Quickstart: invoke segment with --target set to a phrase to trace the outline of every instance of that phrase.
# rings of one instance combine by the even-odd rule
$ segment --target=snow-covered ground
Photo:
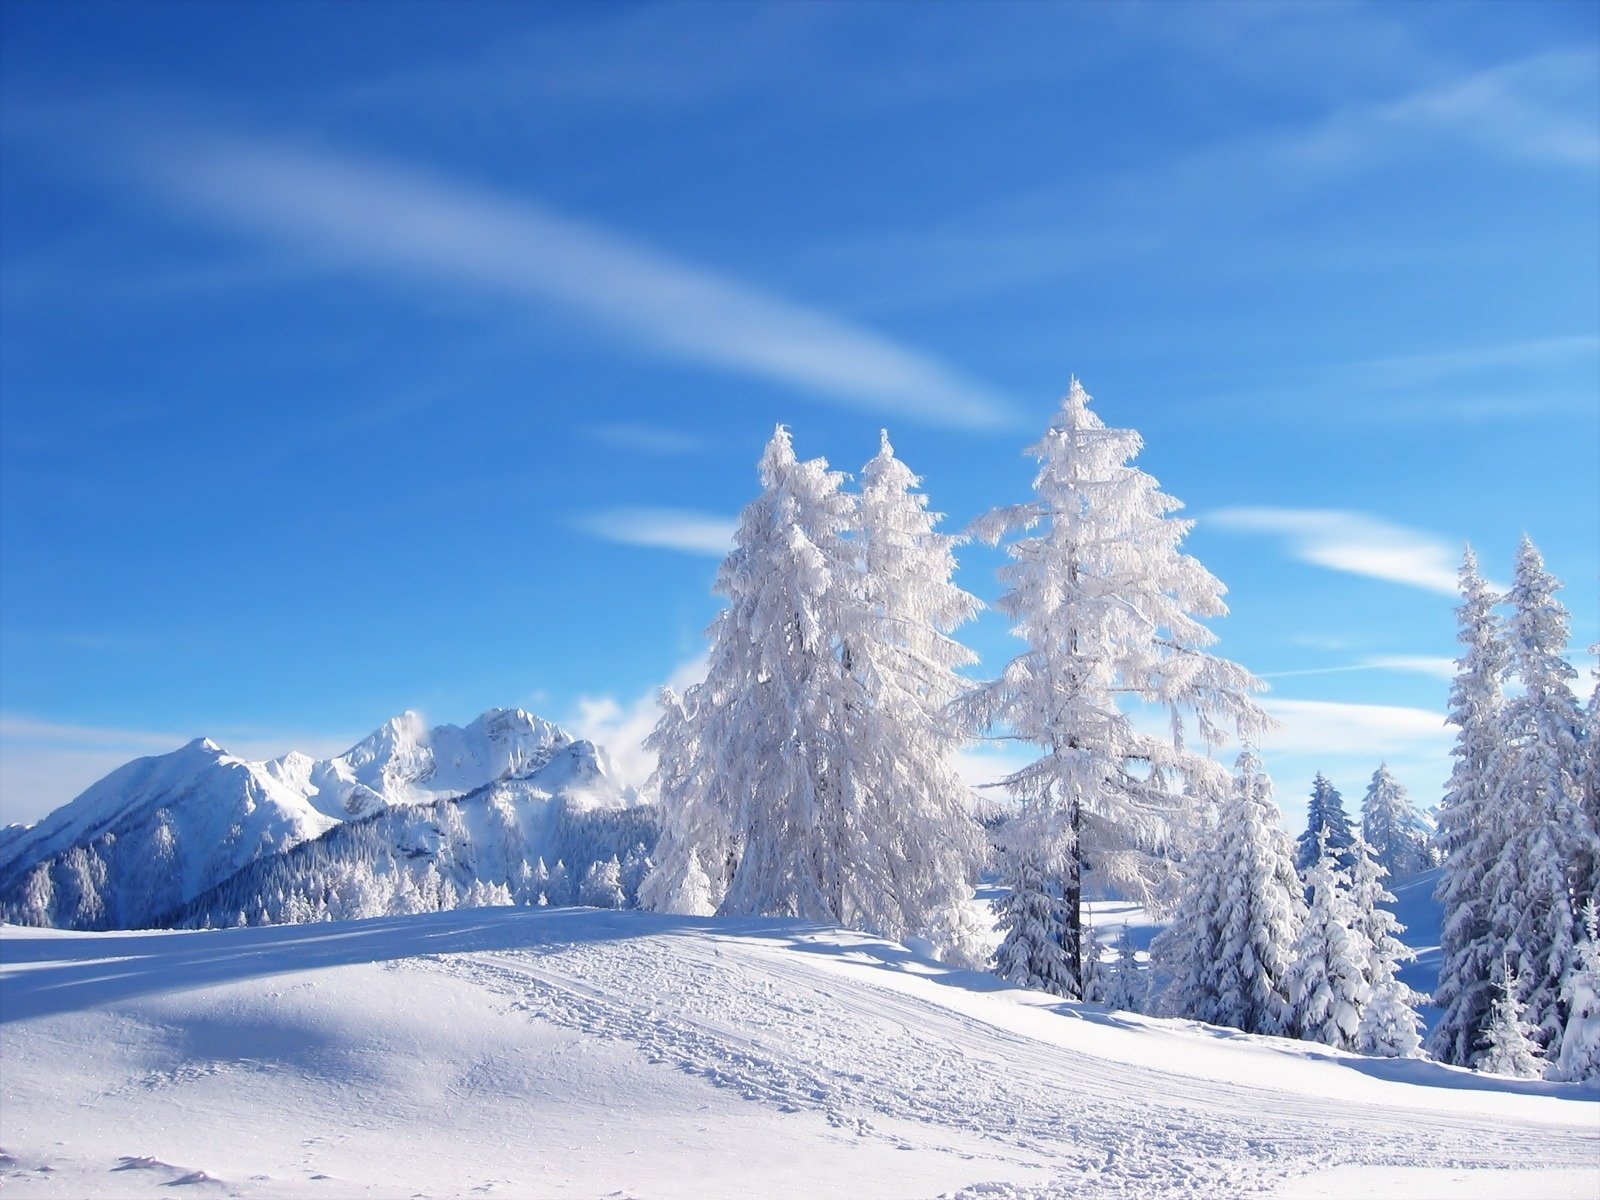
[[[0,1182],[15,1197],[204,1194],[252,1196],[779,1197],[1110,1197],[1591,1196],[1600,1194],[1600,1088],[1490,1079],[1429,1063],[1363,1059],[1304,1044],[1100,1011],[1006,988],[987,975],[950,971],[881,940],[789,922],[673,918],[633,911],[476,909],[371,921],[203,932],[84,934],[7,927],[0,941]]]

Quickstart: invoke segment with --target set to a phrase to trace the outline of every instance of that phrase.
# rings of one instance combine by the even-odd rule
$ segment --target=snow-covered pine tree
[[[1357,1032],[1355,1049],[1363,1053],[1391,1057],[1411,1057],[1419,1053],[1421,1020],[1414,1007],[1422,998],[1397,977],[1398,964],[1415,959],[1415,953],[1397,938],[1404,928],[1395,918],[1390,908],[1396,898],[1383,887],[1385,870],[1364,838],[1358,837],[1352,848],[1353,861],[1350,873],[1350,904],[1353,914],[1352,934],[1360,940],[1364,956],[1362,975],[1370,991]]]
[[[1431,865],[1427,837],[1405,790],[1383,762],[1373,774],[1362,803],[1362,836],[1390,879],[1401,879],[1425,870]]]
[[[1026,453],[1039,461],[1032,501],[993,512],[973,526],[977,536],[994,544],[1009,532],[1034,531],[1006,546],[1011,562],[1000,573],[1006,589],[998,604],[1027,646],[994,680],[971,691],[960,706],[975,730],[998,730],[1042,749],[1042,755],[1004,780],[1019,802],[1017,841],[1037,847],[1035,866],[1054,872],[1064,920],[1052,932],[1066,953],[1065,995],[1082,995],[1081,902],[1084,869],[1089,864],[1125,896],[1148,901],[1168,873],[1160,854],[1173,812],[1184,802],[1180,786],[1217,771],[1214,762],[1185,746],[1186,716],[1207,746],[1226,740],[1218,722],[1231,724],[1240,738],[1254,737],[1268,721],[1249,696],[1262,685],[1244,669],[1205,651],[1215,638],[1199,619],[1225,613],[1220,582],[1178,547],[1193,523],[1170,516],[1181,504],[1160,492],[1155,479],[1128,464],[1143,445],[1137,432],[1108,428],[1088,407],[1090,398],[1075,378],[1048,430]],[[1173,732],[1167,738],[1140,732],[1122,706],[1131,701],[1167,711]]]
[[[622,887],[620,863],[614,854],[607,860],[594,862],[585,874],[578,903],[591,907],[609,909],[620,909],[626,907],[626,898]]]
[[[733,549],[720,570],[716,590],[730,602],[714,624],[707,677],[682,697],[664,696],[664,714],[648,744],[659,754],[654,783],[666,826],[642,898],[651,907],[682,910],[700,903],[702,875],[719,913],[799,916],[866,929],[891,937],[926,936],[952,959],[975,959],[980,942],[965,903],[983,838],[965,810],[967,791],[949,762],[962,733],[944,712],[960,685],[953,669],[971,657],[946,636],[977,604],[950,583],[952,539],[938,534],[912,476],[885,445],[866,471],[860,504],[841,491],[842,476],[821,460],[797,461],[786,429],[778,429],[760,462],[763,491],[742,513]]]
[[[1581,824],[1578,858],[1574,865],[1573,889],[1575,910],[1581,913],[1590,900],[1600,896],[1600,661],[1591,669],[1595,680],[1583,717],[1579,774],[1580,800],[1578,813]],[[1600,644],[1589,646],[1590,656],[1600,660]]]
[[[576,898],[572,878],[564,861],[558,858],[554,866],[550,871],[546,894],[550,906],[562,906],[574,904]]]
[[[1582,911],[1580,925],[1583,935],[1578,944],[1576,969],[1570,972],[1564,985],[1563,998],[1567,1015],[1558,1057],[1551,1069],[1551,1076],[1559,1080],[1574,1081],[1600,1078],[1600,922],[1595,901],[1591,896]]]
[[[1358,922],[1327,826],[1316,837],[1317,856],[1303,874],[1309,896],[1308,911],[1291,953],[1292,963],[1287,986],[1294,1013],[1294,1031],[1302,1038],[1342,1049],[1353,1049],[1370,990],[1363,973],[1368,953],[1364,938],[1354,931]]]
[[[1063,922],[1060,896],[1054,885],[1059,871],[1046,871],[1027,847],[1008,848],[1003,860],[1005,893],[996,904],[998,929],[1004,936],[994,956],[994,973],[1019,987],[1065,995],[1079,980],[1068,962],[1058,934]]]
[[[1492,938],[1486,877],[1499,858],[1504,839],[1494,810],[1496,790],[1492,773],[1502,700],[1501,681],[1508,658],[1495,610],[1497,598],[1479,572],[1476,557],[1468,545],[1460,572],[1461,604],[1457,607],[1458,641],[1464,647],[1450,694],[1448,722],[1456,727],[1452,772],[1439,811],[1438,839],[1444,854],[1443,872],[1435,894],[1442,908],[1441,970],[1433,1001],[1444,1012],[1427,1045],[1432,1055],[1443,1062],[1471,1065],[1489,1018],[1492,976],[1500,957]]]
[[[1314,778],[1307,811],[1308,817],[1307,827],[1297,840],[1296,867],[1303,875],[1316,860],[1319,854],[1319,837],[1326,831],[1328,846],[1337,858],[1341,869],[1347,869],[1350,863],[1349,849],[1354,837],[1341,795],[1328,779],[1319,771]]]
[[[1554,595],[1561,585],[1544,568],[1536,547],[1525,536],[1518,549],[1506,631],[1512,678],[1521,686],[1503,706],[1491,770],[1496,788],[1494,804],[1505,842],[1483,885],[1491,898],[1490,929],[1496,948],[1518,955],[1514,962],[1527,1018],[1546,1057],[1556,1059],[1566,1016],[1560,992],[1569,973],[1576,968],[1577,915],[1572,906],[1572,874],[1581,857],[1587,832],[1579,814],[1579,712],[1570,686],[1576,672],[1565,660],[1569,616]]]
[[[929,512],[917,478],[896,456],[884,431],[878,454],[864,466],[854,528],[859,562],[860,596],[851,624],[841,631],[841,656],[853,693],[843,707],[846,758],[841,797],[860,836],[851,855],[839,919],[898,941],[915,934],[930,939],[945,959],[975,966],[984,958],[982,936],[969,907],[972,884],[986,848],[983,832],[969,812],[970,789],[955,769],[954,757],[966,738],[949,707],[968,685],[955,671],[977,658],[948,635],[981,607],[976,599],[953,584],[955,538],[936,531],[940,515]]]
[[[1272,797],[1272,785],[1254,752],[1247,750],[1239,756],[1232,791],[1219,810],[1216,844],[1197,856],[1175,920],[1158,938],[1152,952],[1169,978],[1161,1011],[1260,1034],[1289,1034],[1293,1026],[1294,1010],[1288,990],[1291,953],[1306,915],[1301,884],[1293,865],[1293,843],[1279,824],[1280,813]]]
[[[1140,1013],[1145,1010],[1148,987],[1146,975],[1139,967],[1133,942],[1126,923],[1121,930],[1117,946],[1117,959],[1109,971],[1110,977],[1105,990],[1104,1003],[1112,1010]]]
[[[1520,983],[1509,959],[1502,959],[1494,996],[1473,1068],[1480,1072],[1524,1078],[1537,1078],[1545,1072],[1545,1061],[1540,1045],[1534,1039],[1535,1027],[1524,1019],[1524,1006],[1519,998]]]

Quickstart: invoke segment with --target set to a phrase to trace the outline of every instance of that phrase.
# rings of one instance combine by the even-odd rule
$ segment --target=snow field
[[[1318,1180],[1414,1181],[1413,1195],[1465,1173],[1475,1187],[1529,1187],[1533,1163],[1568,1196],[1600,1187],[1600,1088],[1494,1080],[1430,1063],[1363,1059],[1323,1047],[1099,1010],[1008,988],[989,975],[949,970],[888,942],[794,922],[713,920],[585,910],[479,909],[371,921],[198,933],[79,934],[7,928],[1,940],[0,1085],[0,1175],[16,1196],[168,1196],[175,1188],[242,1196],[924,1196],[1087,1197],[1317,1195]]]

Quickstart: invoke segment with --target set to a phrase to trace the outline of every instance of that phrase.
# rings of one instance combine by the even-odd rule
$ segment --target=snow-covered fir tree
[[[1473,1065],[1480,1072],[1524,1078],[1537,1078],[1545,1072],[1545,1061],[1541,1047],[1534,1037],[1535,1027],[1525,1020],[1523,1004],[1519,998],[1520,982],[1508,958],[1500,963],[1499,980],[1493,985],[1495,993]]]
[[[1554,595],[1561,585],[1547,572],[1533,543],[1524,537],[1518,551],[1505,633],[1512,678],[1519,686],[1502,707],[1499,737],[1490,766],[1495,788],[1493,807],[1503,833],[1503,845],[1483,884],[1491,899],[1490,934],[1498,951],[1512,953],[1527,1017],[1546,1056],[1556,1059],[1565,1022],[1562,985],[1576,967],[1577,915],[1573,908],[1572,874],[1583,852],[1593,849],[1581,816],[1578,777],[1580,714],[1570,685],[1576,673],[1565,659],[1569,616]]]
[[[1358,837],[1352,848],[1349,900],[1353,916],[1352,934],[1360,940],[1363,957],[1362,974],[1369,992],[1357,1032],[1355,1049],[1363,1053],[1389,1057],[1411,1057],[1420,1052],[1422,1022],[1415,1006],[1422,998],[1398,978],[1398,965],[1415,959],[1415,953],[1398,939],[1404,928],[1394,916],[1390,907],[1396,898],[1382,886],[1386,871],[1364,839]]]
[[[1147,1002],[1148,982],[1146,973],[1139,967],[1135,947],[1128,928],[1124,923],[1119,936],[1115,964],[1109,968],[1109,978],[1104,991],[1104,1003],[1109,1009],[1138,1013],[1144,1012]]]
[[[1428,836],[1411,803],[1405,788],[1394,777],[1385,763],[1380,765],[1374,773],[1362,802],[1361,819],[1362,836],[1391,880],[1405,878],[1427,869],[1432,865]]]
[[[1591,896],[1582,911],[1580,925],[1582,936],[1578,944],[1576,968],[1570,972],[1563,986],[1563,999],[1567,1015],[1558,1057],[1551,1069],[1551,1076],[1559,1080],[1574,1081],[1600,1078],[1600,921],[1595,900]]]
[[[998,929],[1004,936],[994,956],[994,971],[998,976],[1018,986],[1065,996],[1080,980],[1061,943],[1060,933],[1064,920],[1059,886],[1060,868],[1049,869],[1035,858],[1035,847],[1011,847],[1004,852],[1002,882],[1006,891],[996,904]]]
[[[982,935],[967,904],[986,846],[983,832],[969,812],[971,790],[956,770],[954,757],[967,736],[949,710],[968,684],[955,671],[977,657],[948,634],[978,612],[979,601],[953,584],[955,537],[937,532],[938,514],[929,512],[916,476],[895,455],[885,431],[878,454],[864,466],[854,528],[859,560],[859,611],[852,626],[841,633],[841,654],[853,694],[845,705],[847,757],[841,796],[863,836],[851,862],[843,918],[897,941],[914,934],[929,938],[946,959],[977,966],[984,956]]]
[[[1450,693],[1448,722],[1456,727],[1452,770],[1439,811],[1438,839],[1445,857],[1436,896],[1441,906],[1441,970],[1432,1002],[1444,1011],[1427,1047],[1440,1061],[1469,1066],[1475,1058],[1492,1002],[1491,980],[1501,958],[1491,936],[1489,900],[1484,881],[1500,855],[1504,839],[1495,809],[1496,793],[1492,770],[1498,740],[1503,675],[1508,658],[1495,608],[1497,598],[1478,570],[1477,559],[1469,545],[1460,572],[1461,604],[1457,607],[1458,641],[1463,647]]]
[[[1307,811],[1308,815],[1307,827],[1297,839],[1296,868],[1304,874],[1319,856],[1319,839],[1325,832],[1329,848],[1337,858],[1341,867],[1347,868],[1350,862],[1349,848],[1355,839],[1341,794],[1322,773],[1318,772],[1314,778]]]
[[[1267,721],[1249,695],[1261,685],[1244,669],[1205,651],[1215,638],[1199,619],[1225,613],[1220,582],[1178,547],[1192,523],[1172,517],[1180,502],[1162,494],[1153,478],[1129,464],[1143,444],[1134,431],[1109,428],[1089,409],[1089,396],[1075,379],[1044,436],[1026,451],[1039,462],[1033,501],[999,510],[974,524],[977,536],[994,543],[1009,533],[1028,532],[1009,543],[999,607],[1027,648],[962,702],[973,729],[998,731],[1040,748],[1039,757],[1004,780],[1019,803],[1017,843],[1029,844],[1061,897],[1061,925],[1051,932],[1066,953],[1065,995],[1082,995],[1081,901],[1084,871],[1089,865],[1125,896],[1147,901],[1169,872],[1161,854],[1186,783],[1217,772],[1214,763],[1185,744],[1190,731],[1207,747],[1223,742],[1225,723],[1240,737],[1253,737]],[[1170,736],[1154,736],[1137,729],[1124,705],[1151,704],[1170,716]]]
[[[626,900],[621,880],[621,870],[618,858],[614,856],[605,861],[593,863],[585,875],[580,892],[579,903],[589,907],[616,909],[625,908]]]
[[[681,697],[664,695],[663,716],[648,744],[659,756],[653,784],[665,816],[656,869],[641,889],[647,906],[684,911],[710,902],[720,912],[799,916],[864,929],[895,939],[923,935],[952,961],[975,962],[983,951],[966,903],[984,842],[951,759],[964,734],[946,711],[962,685],[954,670],[972,657],[947,634],[976,610],[977,602],[952,584],[954,539],[938,534],[911,472],[895,458],[887,440],[864,472],[859,502],[842,492],[842,476],[821,460],[797,461],[787,430],[777,430],[761,461],[762,492],[742,513],[733,549],[720,570],[716,590],[730,602],[714,624],[707,677]]]
[[[1160,1005],[1163,1012],[1262,1034],[1291,1033],[1295,1017],[1288,984],[1294,946],[1306,914],[1301,885],[1293,864],[1293,843],[1279,824],[1279,811],[1273,800],[1271,782],[1253,751],[1240,754],[1232,791],[1220,809],[1216,843],[1198,856],[1173,922],[1159,936],[1151,951],[1170,980]]]
[[[1364,973],[1367,957],[1365,939],[1356,931],[1358,922],[1327,827],[1317,834],[1317,856],[1304,873],[1310,904],[1292,951],[1288,990],[1294,1013],[1294,1029],[1299,1037],[1343,1049],[1354,1048],[1369,989]]]
[[[1592,669],[1594,683],[1584,712],[1579,771],[1579,817],[1582,827],[1574,869],[1573,887],[1575,909],[1581,912],[1590,900],[1600,897],[1600,661]],[[1600,643],[1589,647],[1590,657],[1600,660]]]

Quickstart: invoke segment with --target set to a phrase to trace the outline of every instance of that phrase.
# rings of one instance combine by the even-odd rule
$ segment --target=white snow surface
[[[1368,1059],[1305,1043],[1106,1011],[1008,987],[991,976],[954,970],[872,937],[790,921],[677,917],[635,911],[474,909],[369,921],[202,932],[80,933],[10,927],[0,930],[0,1186],[14,1196],[327,1196],[898,1197],[1025,1198],[1456,1195],[1537,1197],[1600,1195],[1600,1086],[1493,1079],[1419,1060]]]

